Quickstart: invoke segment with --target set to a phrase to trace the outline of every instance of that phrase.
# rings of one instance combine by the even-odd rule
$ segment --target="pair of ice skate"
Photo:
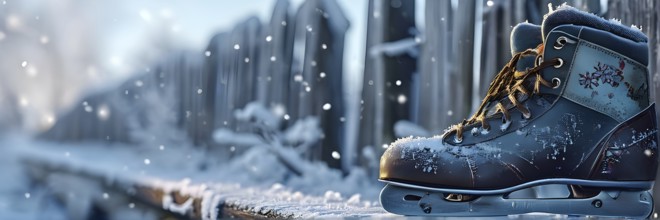
[[[648,70],[649,60],[648,38],[640,31],[564,5],[545,16],[542,26],[523,23],[516,26],[511,36],[513,58],[494,79],[482,103],[472,117],[452,127],[442,135],[429,138],[403,138],[391,144],[381,158],[380,179],[388,184],[381,192],[381,203],[388,212],[405,215],[478,216],[506,215],[539,212],[574,215],[590,215],[648,217],[654,208],[650,192],[658,167],[657,129],[655,107],[649,96],[650,83]]]

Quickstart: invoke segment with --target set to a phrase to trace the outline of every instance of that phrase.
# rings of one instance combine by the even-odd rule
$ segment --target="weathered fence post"
[[[368,146],[376,150],[376,155],[380,155],[383,144],[388,144],[395,139],[394,125],[397,120],[410,120],[410,101],[413,87],[412,82],[413,75],[416,71],[417,42],[415,39],[417,32],[415,25],[414,1],[388,0],[369,0],[367,39],[365,61],[365,69],[362,86],[362,96],[359,121],[358,151]]]
[[[291,119],[299,119],[309,116],[318,116],[324,134],[320,145],[314,149],[310,157],[323,160],[331,167],[340,168],[340,159],[333,157],[333,152],[341,152],[340,148],[344,143],[345,121],[345,102],[343,90],[343,62],[344,40],[349,23],[336,1],[310,0],[303,3],[296,16],[295,33],[292,70],[294,83],[290,85],[292,90],[291,96],[298,99],[299,103],[289,102],[289,109],[297,108],[297,112],[291,114]]]

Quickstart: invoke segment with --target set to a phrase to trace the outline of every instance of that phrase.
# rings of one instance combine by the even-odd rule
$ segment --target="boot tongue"
[[[546,38],[551,30],[558,26],[566,24],[571,24],[581,26],[585,26],[609,32],[622,37],[638,42],[648,42],[648,37],[642,33],[639,29],[625,26],[619,22],[612,20],[607,20],[601,17],[585,12],[583,12],[565,4],[561,4],[554,11],[549,4],[550,12],[544,16],[542,27],[543,35],[543,39]]]
[[[516,54],[524,51],[528,49],[532,49],[543,43],[542,37],[541,26],[536,25],[528,23],[520,23],[514,27],[511,33],[510,43],[512,56]],[[520,59],[516,65],[516,70],[522,71],[528,68],[533,68],[535,56],[525,56]]]
[[[541,30],[541,26],[536,25],[528,23],[520,23],[514,27],[511,33],[510,43],[511,47],[511,51],[512,55],[530,49],[536,48],[538,45],[543,43],[542,33]]]

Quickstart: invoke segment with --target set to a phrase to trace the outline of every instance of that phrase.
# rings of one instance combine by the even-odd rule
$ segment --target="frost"
[[[347,204],[351,204],[355,205],[356,204],[360,204],[360,200],[361,196],[360,194],[355,194],[349,198],[346,202]]]
[[[487,143],[480,143],[470,147],[446,145],[442,143],[442,137],[437,136],[430,138],[401,138],[391,145],[400,150],[401,159],[415,162],[415,168],[427,173],[437,173],[438,168],[441,166],[440,162],[445,161],[453,161],[459,158],[463,158],[460,160],[467,160],[473,171],[482,160],[474,159],[480,157],[500,158],[502,153],[501,148]]]
[[[500,130],[502,131],[506,131],[509,127],[511,124],[511,120],[505,120],[505,122],[504,123],[500,125]]]
[[[326,202],[331,201],[341,201],[342,199],[341,194],[338,192],[330,191],[326,191],[325,195],[324,196]]]

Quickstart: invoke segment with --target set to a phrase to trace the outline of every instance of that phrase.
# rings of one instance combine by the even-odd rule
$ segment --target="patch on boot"
[[[642,65],[624,56],[612,51],[594,44],[584,41],[580,41],[576,50],[575,59],[571,68],[567,86],[563,96],[568,99],[588,107],[605,114],[621,122],[633,116],[648,106],[649,102],[648,82],[647,69]]]

